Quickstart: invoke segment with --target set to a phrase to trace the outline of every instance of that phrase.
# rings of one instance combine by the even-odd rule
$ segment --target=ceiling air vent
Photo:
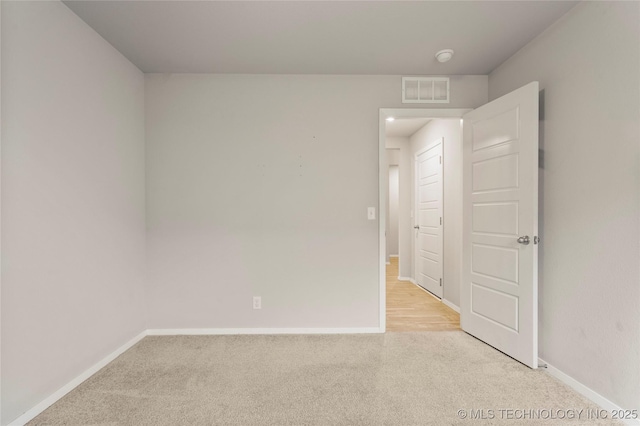
[[[402,103],[449,103],[449,77],[402,77]]]

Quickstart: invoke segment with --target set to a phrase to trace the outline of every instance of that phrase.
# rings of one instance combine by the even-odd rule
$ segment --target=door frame
[[[386,120],[388,117],[401,118],[457,118],[461,119],[464,114],[473,110],[473,108],[440,108],[436,109],[428,108],[379,108],[379,150],[378,183],[379,195],[378,206],[379,218],[378,222],[379,258],[378,262],[379,268],[379,328],[381,333],[386,332],[386,238],[385,234],[386,230],[386,203],[387,195],[385,191],[385,180],[389,176],[385,173],[387,160],[386,155]]]

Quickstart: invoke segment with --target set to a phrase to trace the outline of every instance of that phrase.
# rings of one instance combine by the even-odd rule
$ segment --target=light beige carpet
[[[608,420],[587,419],[587,410],[597,410],[593,404],[544,372],[531,370],[462,332],[419,332],[376,335],[214,336],[147,337],[32,421],[29,425],[384,425],[513,424],[613,424]],[[572,421],[561,417],[572,415],[563,410],[584,410],[579,418]],[[531,420],[532,417],[553,417],[546,420]],[[459,410],[465,410],[466,418],[462,419]],[[473,420],[469,416],[486,418]]]

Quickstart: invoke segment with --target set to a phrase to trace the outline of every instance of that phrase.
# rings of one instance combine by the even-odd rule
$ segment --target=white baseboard
[[[146,336],[189,335],[257,335],[262,334],[266,335],[283,334],[365,334],[384,333],[384,329],[377,327],[358,327],[354,328],[225,328],[203,329],[152,329],[144,331],[89,368],[41,402],[11,422],[8,426],[23,426],[30,421],[111,362]]]
[[[386,262],[386,265],[390,265],[391,263],[390,262]]]
[[[146,332],[143,332],[138,335],[89,368],[41,402],[8,424],[11,426],[23,426],[63,397],[101,369],[111,362],[146,336]]]
[[[399,256],[398,254],[390,254],[389,257],[396,258],[400,257]]]
[[[403,281],[408,281],[414,284],[416,284],[415,280],[413,278],[409,277],[403,277],[399,276],[398,279],[398,280]]]
[[[364,327],[360,328],[202,328],[168,329],[151,329],[147,330],[147,335],[152,336],[181,335],[255,335],[310,334],[365,334],[384,333],[384,330],[378,327]]]
[[[141,340],[146,336],[181,335],[222,335],[277,334],[361,334],[384,333],[384,329],[377,327],[364,327],[360,328],[224,328],[202,329],[150,329],[141,333],[86,370],[41,402],[11,422],[8,426],[23,426],[108,364]],[[609,412],[622,410],[624,409],[596,392],[540,358],[540,365],[547,364],[546,372],[559,380]],[[640,425],[640,420],[627,420],[624,424],[635,425]],[[442,299],[443,303],[458,311],[457,307],[444,299]]]
[[[542,369],[571,388],[587,398],[608,412],[607,414],[609,419],[611,418],[611,412],[614,411],[624,412],[624,409],[575,379],[543,360],[539,358],[539,365],[547,365],[547,367]],[[634,425],[640,425],[640,420],[638,419],[624,421],[625,424]],[[636,407],[628,407],[625,409],[632,409]]]
[[[460,308],[456,305],[449,301],[443,298],[441,300],[443,304],[444,304],[458,313],[460,313]]]

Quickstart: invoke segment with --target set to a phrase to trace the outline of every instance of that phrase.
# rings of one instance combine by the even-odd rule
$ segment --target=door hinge
[[[442,286],[442,278],[440,278],[439,282],[440,280],[440,286]]]
[[[440,225],[444,224],[443,223],[443,219],[444,218],[440,217]]]
[[[534,236],[534,244],[538,244],[542,241],[541,240],[538,236]]]

